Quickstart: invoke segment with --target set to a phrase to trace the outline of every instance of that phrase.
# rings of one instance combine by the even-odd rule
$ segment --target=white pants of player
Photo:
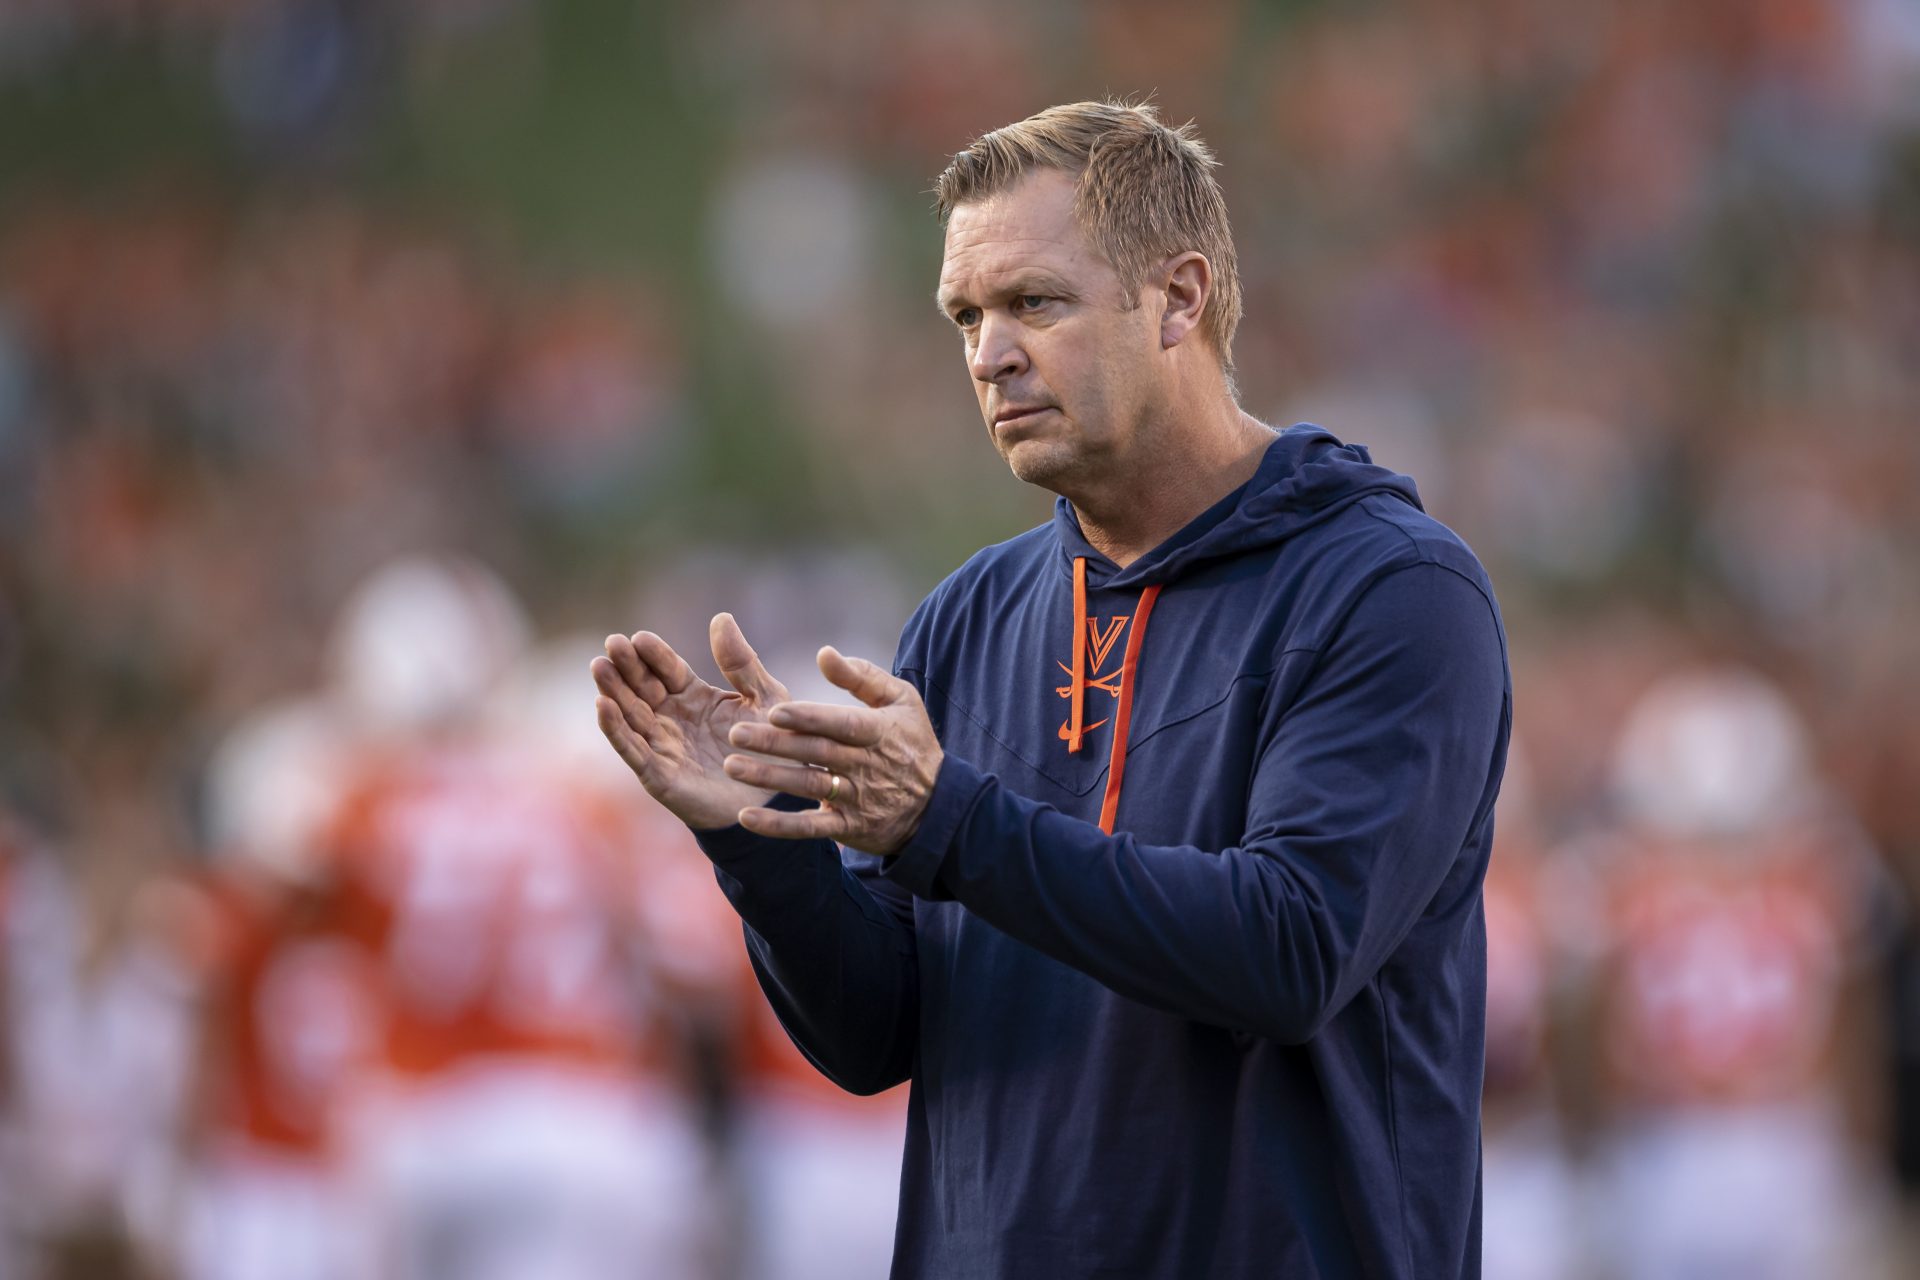
[[[632,1081],[586,1077],[501,1062],[357,1107],[353,1126],[358,1192],[374,1224],[381,1280],[696,1280],[706,1273],[714,1213],[712,1160],[684,1104],[671,1094]]]
[[[330,1172],[321,1163],[235,1142],[210,1151],[190,1176],[180,1244],[180,1267],[184,1280],[356,1280],[366,1269],[356,1225]]]
[[[754,1098],[746,1106],[739,1135],[739,1152],[753,1221],[752,1260],[744,1273],[755,1280],[884,1280],[890,1273],[905,1125],[904,1104],[844,1105],[784,1094]]]
[[[1633,1280],[1788,1280],[1852,1274],[1844,1257],[1860,1231],[1857,1190],[1837,1120],[1829,1108],[1812,1100],[1775,1105],[1677,1110],[1642,1118],[1612,1141],[1604,1172],[1604,1218],[1599,1231],[1612,1273]]]
[[[1584,1233],[1580,1179],[1550,1116],[1524,1118],[1485,1132],[1483,1151],[1483,1280],[1564,1280],[1583,1275]]]

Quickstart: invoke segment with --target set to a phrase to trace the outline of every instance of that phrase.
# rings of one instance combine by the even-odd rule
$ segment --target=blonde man
[[[1413,484],[1315,426],[1276,433],[1239,409],[1229,375],[1239,300],[1231,233],[1207,148],[1140,105],[1080,102],[986,134],[957,156],[938,182],[947,238],[937,301],[960,342],[990,438],[1017,477],[1059,494],[1053,521],[977,554],[936,589],[907,623],[892,672],[825,648],[820,670],[863,707],[792,702],[724,613],[709,638],[731,691],[704,684],[656,634],[611,637],[595,668],[601,729],[650,791],[694,828],[741,916],[761,983],[796,1041],[826,1074],[857,1093],[912,1080],[893,1275],[900,1277],[1477,1277],[1479,1102],[1485,1001],[1481,886],[1511,717],[1503,631],[1487,578],[1466,545],[1421,510]]]

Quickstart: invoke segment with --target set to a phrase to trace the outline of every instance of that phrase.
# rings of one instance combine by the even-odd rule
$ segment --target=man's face
[[[1072,212],[1074,178],[1064,172],[1043,169],[1033,172],[1002,193],[951,211],[937,302],[963,335],[968,366],[991,439],[1019,479],[1065,494],[1125,468],[1145,422],[1159,409],[1162,366],[1158,307],[1125,305],[1129,301],[1114,267],[1085,238]]]

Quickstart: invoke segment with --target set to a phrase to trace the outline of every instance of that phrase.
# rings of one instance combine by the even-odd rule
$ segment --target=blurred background
[[[822,642],[884,661],[912,604],[972,551],[1044,520],[1049,497],[1014,483],[983,435],[957,343],[929,305],[941,249],[931,179],[973,135],[1061,100],[1147,91],[1218,150],[1247,292],[1237,354],[1244,406],[1273,425],[1315,420],[1404,472],[1489,565],[1511,632],[1518,728],[1486,898],[1490,956],[1485,1208],[1488,1277],[1920,1276],[1920,680],[1920,7],[1911,0],[1409,0],[1405,3],[932,0],[0,0],[0,1278],[857,1277],[886,1274],[904,1099],[840,1097],[793,1053],[751,983],[734,920],[682,828],[646,802],[594,732],[586,664],[605,633],[647,627],[701,656],[708,616],[726,607],[797,690]]]

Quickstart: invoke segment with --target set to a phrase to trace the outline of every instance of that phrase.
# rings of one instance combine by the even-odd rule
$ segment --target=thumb
[[[905,684],[877,665],[865,659],[844,656],[831,646],[824,646],[819,652],[817,660],[822,674],[834,685],[851,693],[868,705],[876,708],[890,705],[898,700],[901,686]]]
[[[737,692],[754,701],[764,703],[783,701],[787,698],[786,690],[768,672],[731,614],[723,612],[713,618],[710,625],[710,645],[718,668]]]

